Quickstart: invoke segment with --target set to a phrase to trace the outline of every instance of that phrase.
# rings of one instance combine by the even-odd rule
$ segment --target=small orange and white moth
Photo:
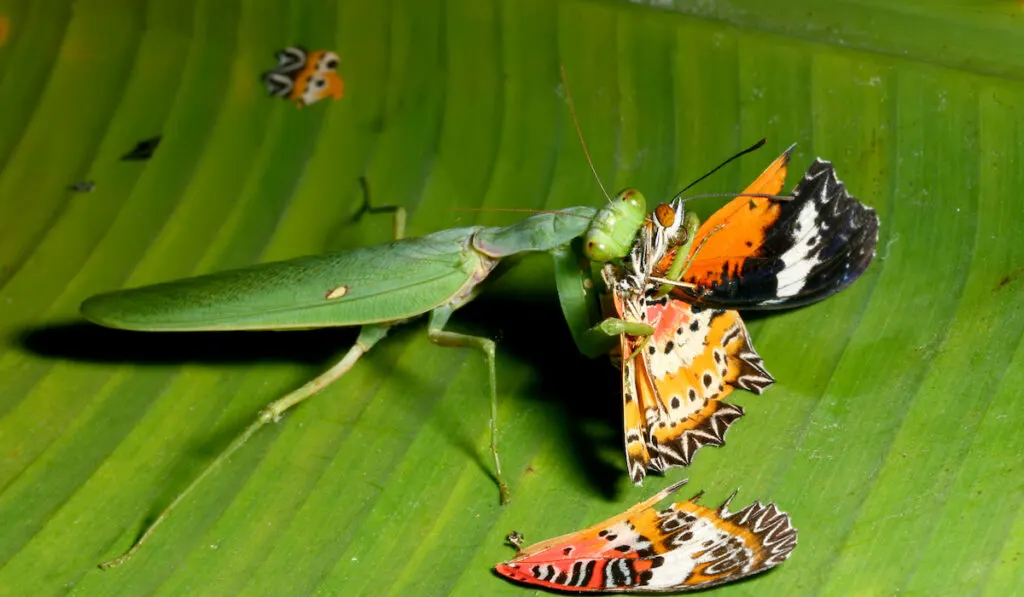
[[[340,99],[344,93],[344,83],[336,71],[340,60],[336,53],[323,50],[308,52],[303,47],[291,46],[276,53],[278,65],[263,75],[263,80],[270,95],[294,101],[300,107],[307,106],[329,97]]]
[[[495,567],[496,572],[509,579],[532,586],[572,592],[601,592],[640,593],[681,592],[703,589],[738,580],[767,570],[785,561],[797,546],[797,531],[791,524],[788,514],[779,510],[774,503],[762,504],[757,501],[733,513],[727,509],[735,493],[715,510],[696,503],[702,494],[657,511],[655,505],[685,484],[684,479],[618,515],[588,528],[542,542],[520,550],[516,557]]]

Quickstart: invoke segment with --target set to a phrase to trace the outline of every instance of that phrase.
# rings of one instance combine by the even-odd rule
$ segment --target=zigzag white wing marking
[[[307,54],[304,48],[293,46],[284,49],[276,53],[276,57],[278,60],[278,64],[272,71],[283,74],[298,71],[305,66],[307,59]]]
[[[288,96],[292,91],[294,87],[293,79],[288,76],[272,71],[264,75],[264,81],[269,95],[281,97]]]

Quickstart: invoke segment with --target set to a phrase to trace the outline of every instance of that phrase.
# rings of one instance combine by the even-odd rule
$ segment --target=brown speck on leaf
[[[1020,268],[1003,276],[999,281],[996,286],[993,290],[996,291],[1000,290],[1011,283],[1015,281],[1018,276],[1022,273],[1024,273],[1024,268]]]

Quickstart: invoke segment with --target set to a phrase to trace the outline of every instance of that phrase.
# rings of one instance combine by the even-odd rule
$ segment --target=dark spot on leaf
[[[121,160],[145,160],[150,158],[161,141],[162,136],[155,137],[138,142],[134,149],[122,156]]]

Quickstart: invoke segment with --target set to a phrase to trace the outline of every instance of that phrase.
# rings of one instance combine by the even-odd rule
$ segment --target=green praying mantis
[[[144,331],[284,330],[360,325],[356,342],[335,365],[303,386],[264,407],[253,421],[161,512],[122,556],[100,564],[104,570],[127,562],[189,493],[268,423],[279,421],[284,413],[339,379],[395,325],[429,313],[427,333],[430,340],[441,346],[475,348],[483,354],[487,365],[490,412],[490,448],[502,504],[510,499],[498,456],[497,389],[494,340],[445,330],[453,312],[476,298],[484,281],[493,277],[502,259],[531,252],[549,252],[555,261],[556,285],[563,312],[579,351],[592,358],[607,353],[616,345],[620,334],[651,335],[651,325],[614,318],[600,319],[598,300],[587,262],[606,262],[626,257],[647,214],[642,194],[629,188],[600,209],[584,206],[533,215],[506,227],[473,226],[446,230],[414,238],[404,238],[404,211],[394,207],[396,240],[385,244],[329,254],[309,256],[93,296],[82,303],[81,314],[90,321],[111,328]]]

